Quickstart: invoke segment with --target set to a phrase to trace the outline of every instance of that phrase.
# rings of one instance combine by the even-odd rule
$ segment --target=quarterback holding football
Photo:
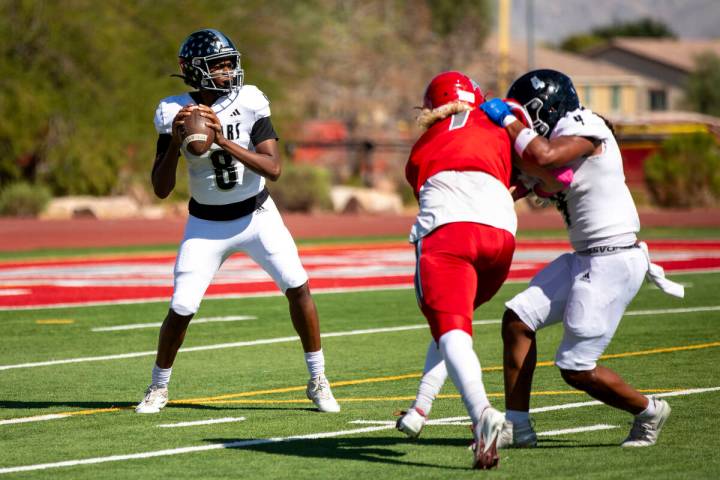
[[[174,267],[174,289],[169,310],[160,330],[156,361],[152,371],[152,380],[141,403],[136,408],[137,413],[158,413],[168,402],[168,385],[174,360],[184,338],[187,328],[216,272],[231,253],[244,252],[263,268],[287,297],[293,325],[301,340],[310,377],[306,393],[321,412],[336,412],[340,409],[331,392],[325,373],[317,311],[308,286],[308,277],[300,261],[296,246],[265,186],[266,180],[276,181],[281,173],[278,138],[271,122],[269,100],[257,87],[245,84],[238,50],[229,38],[217,30],[205,29],[192,33],[182,44],[178,55],[183,81],[195,91],[168,97],[160,101],[155,114],[154,123],[158,134],[157,151],[152,171],[152,185],[158,198],[165,198],[174,190],[179,156],[183,155],[187,162],[191,195],[187,224]],[[209,131],[197,119],[198,111]],[[214,141],[209,146],[198,139]]]

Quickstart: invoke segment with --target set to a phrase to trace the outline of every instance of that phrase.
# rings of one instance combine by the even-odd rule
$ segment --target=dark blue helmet
[[[516,100],[525,107],[533,121],[533,128],[538,134],[548,137],[559,120],[568,112],[575,110],[580,106],[578,96],[570,78],[561,72],[548,69],[532,70],[523,75],[513,82],[506,96]]]
[[[180,66],[185,83],[197,89],[212,90],[227,93],[242,86],[244,73],[240,65],[240,54],[231,40],[220,31],[212,29],[204,29],[191,33],[182,44],[178,54]],[[230,73],[230,81],[216,82],[219,76],[227,77],[228,73],[218,73],[214,75],[210,73],[210,65],[216,61],[230,59],[233,63],[233,69]]]

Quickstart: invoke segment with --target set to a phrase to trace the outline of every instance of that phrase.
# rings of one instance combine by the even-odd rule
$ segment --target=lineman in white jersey
[[[554,359],[563,379],[570,385],[611,406],[627,411],[636,417],[632,428],[622,447],[640,447],[653,445],[671,409],[665,400],[643,396],[613,371],[596,363],[611,340],[627,307],[639,290],[646,275],[668,294],[683,297],[683,287],[664,278],[660,268],[650,263],[646,245],[636,240],[640,225],[636,208],[625,182],[620,151],[612,131],[604,119],[581,106],[571,80],[562,73],[552,70],[536,70],[525,74],[514,82],[506,96],[524,105],[533,121],[533,128],[526,128],[512,116],[506,104],[499,100],[493,100],[483,108],[495,122],[505,126],[520,157],[546,167],[570,166],[574,172],[572,185],[552,198],[565,220],[574,252],[562,255],[547,266],[532,279],[528,288],[507,302],[503,322],[506,416],[505,443],[516,447],[535,446],[537,439],[528,416],[531,383],[536,361],[535,331],[561,321],[565,332]]]
[[[270,119],[269,101],[255,86],[244,85],[239,53],[229,38],[217,30],[207,29],[193,32],[181,45],[179,56],[183,80],[198,91],[164,98],[157,108],[154,122],[158,134],[157,153],[152,173],[152,182],[156,196],[166,198],[174,188],[179,154],[183,154],[187,160],[191,194],[188,220],[174,269],[174,290],[169,310],[160,331],[156,361],[152,371],[152,380],[143,400],[136,408],[137,413],[158,413],[168,402],[168,385],[173,364],[191,319],[198,309],[203,295],[221,264],[234,252],[245,252],[267,272],[287,297],[293,325],[301,340],[310,377],[306,393],[321,412],[337,412],[340,408],[332,395],[325,373],[317,311],[308,287],[308,277],[300,261],[295,244],[265,186],[266,179],[278,180],[281,170],[276,135]],[[208,152],[199,157],[182,148],[181,131],[184,120],[195,109],[199,109],[215,132],[215,142]]]

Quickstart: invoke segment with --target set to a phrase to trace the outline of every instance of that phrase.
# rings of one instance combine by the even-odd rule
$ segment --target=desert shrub
[[[324,169],[310,165],[285,164],[280,179],[276,182],[268,182],[268,187],[278,208],[285,211],[293,211],[308,212],[314,210],[331,208],[330,191],[330,174]]]
[[[713,205],[720,200],[720,148],[712,135],[705,133],[696,133],[673,136],[664,141],[659,151],[654,154],[646,161],[644,166],[647,185],[655,204],[666,207],[684,207]]]
[[[52,197],[49,189],[42,185],[36,185],[23,182],[18,182],[4,186],[0,192],[0,215],[9,216],[18,216],[22,217],[35,216],[41,212]]]

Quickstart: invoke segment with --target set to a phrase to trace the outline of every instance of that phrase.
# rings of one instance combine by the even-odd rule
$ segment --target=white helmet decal
[[[535,76],[531,77],[531,82],[534,89],[539,90],[544,88],[545,87],[545,83],[541,80]]]

